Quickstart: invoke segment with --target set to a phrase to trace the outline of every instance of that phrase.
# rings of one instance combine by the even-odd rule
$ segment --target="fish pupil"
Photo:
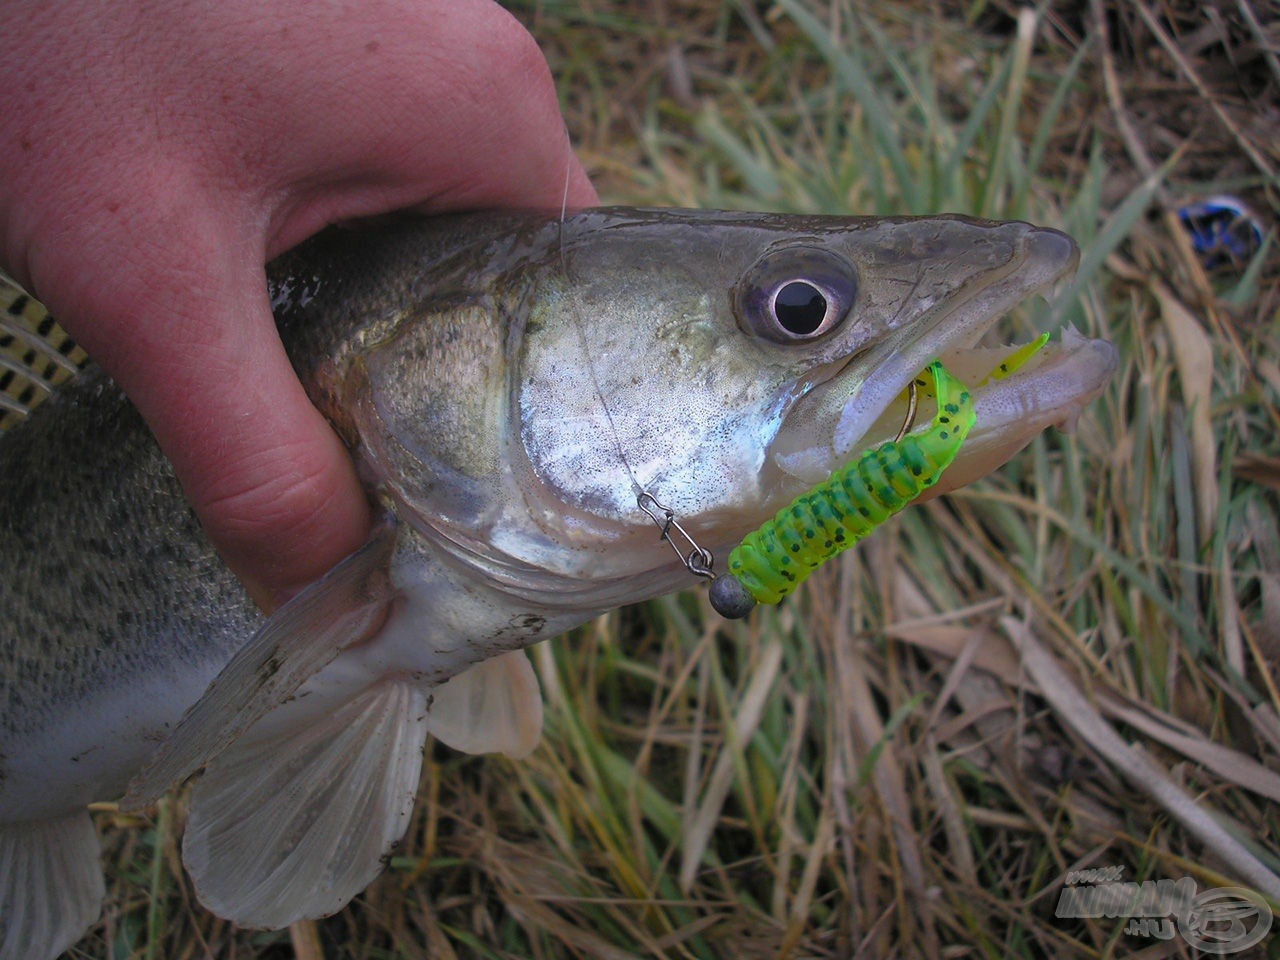
[[[828,303],[822,292],[811,283],[801,280],[794,280],[781,285],[774,298],[774,313],[779,325],[789,333],[796,336],[808,336],[818,331],[827,315]]]

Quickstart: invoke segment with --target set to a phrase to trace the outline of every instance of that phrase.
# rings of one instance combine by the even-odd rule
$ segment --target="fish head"
[[[503,336],[504,362],[479,389],[502,394],[492,427],[494,445],[471,487],[474,508],[449,538],[579,582],[646,576],[657,594],[682,570],[638,501],[644,493],[665,506],[698,541],[719,551],[732,545],[795,496],[868,448],[894,436],[904,419],[907,386],[936,358],[974,388],[979,421],[938,487],[947,490],[992,471],[1049,424],[1070,422],[1102,388],[1117,363],[1113,346],[1069,333],[1006,378],[981,382],[1008,352],[978,346],[998,318],[1031,294],[1049,292],[1074,272],[1079,252],[1066,234],[1021,223],[976,221],[958,217],[872,219],[694,211],[600,210],[581,212],[543,226],[538,240],[526,240],[499,284],[509,324]],[[448,514],[418,494],[418,514]]]

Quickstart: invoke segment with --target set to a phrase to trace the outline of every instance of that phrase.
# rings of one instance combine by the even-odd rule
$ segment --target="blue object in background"
[[[1178,216],[1190,235],[1193,247],[1200,256],[1205,267],[1211,269],[1228,262],[1241,263],[1248,260],[1259,248],[1263,242],[1264,232],[1258,220],[1239,199],[1229,196],[1214,196],[1201,201],[1183,206],[1178,212]]]

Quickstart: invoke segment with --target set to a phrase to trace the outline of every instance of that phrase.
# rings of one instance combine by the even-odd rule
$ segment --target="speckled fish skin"
[[[269,927],[336,909],[374,875],[387,837],[372,838],[369,871],[328,897],[277,910],[236,904],[218,889],[221,867],[190,847],[193,828],[203,832],[239,763],[269,737],[283,737],[366,697],[417,722],[440,684],[473,665],[553,636],[607,609],[674,590],[691,581],[635,502],[640,488],[674,509],[683,524],[720,555],[820,474],[846,461],[849,444],[870,445],[894,434],[892,399],[935,356],[969,349],[996,318],[1030,293],[1048,289],[1074,268],[1077,253],[1066,236],[1036,227],[948,218],[881,220],[691,211],[605,209],[574,214],[479,214],[329,232],[272,265],[273,299],[283,340],[313,400],[346,442],[372,495],[399,520],[388,572],[393,597],[375,635],[355,638],[244,735],[228,726],[235,761],[209,767],[188,831],[187,857],[202,901],[238,922]],[[117,798],[194,704],[218,702],[209,685],[266,625],[213,551],[139,416],[103,374],[91,368],[0,439],[0,580],[5,614],[0,623],[0,827],[78,817],[87,802]],[[1104,385],[1116,361],[1111,347],[1077,337],[1019,376],[978,394],[981,459],[952,470],[969,478],[994,468],[1047,425],[1072,418]],[[819,335],[796,337],[770,324],[775,279],[813,275],[837,314]],[[92,889],[73,919],[48,919],[47,945],[61,949],[96,915]],[[445,733],[436,734],[467,749],[485,749],[485,734]],[[420,751],[424,730],[416,733],[389,750]],[[401,782],[416,783],[416,766],[396,767]],[[8,908],[0,889],[0,959]],[[408,806],[384,830],[395,840]],[[377,701],[381,685],[401,692]]]
[[[0,743],[0,809],[34,817],[46,807],[52,786],[69,787],[62,776],[42,782],[41,767],[51,756],[28,757],[12,746],[35,734],[65,729],[60,745],[88,774],[78,799],[115,797],[123,786],[119,771],[93,761],[92,753],[139,740],[126,752],[137,758],[162,736],[167,718],[137,721],[151,710],[156,695],[166,700],[197,697],[261,617],[209,544],[138,413],[99,371],[90,370],[37,409],[29,421],[0,440],[0,529],[4,616],[0,626]],[[112,694],[113,687],[138,693],[135,703]]]

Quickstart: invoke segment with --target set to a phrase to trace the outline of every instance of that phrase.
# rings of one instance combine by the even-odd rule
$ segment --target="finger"
[[[446,3],[399,2],[308,8],[306,19],[247,24],[243,38],[224,38],[219,46],[236,51],[236,63],[213,63],[204,82],[235,119],[217,132],[235,141],[211,140],[196,127],[185,133],[189,140],[206,144],[209,165],[228,181],[240,175],[243,156],[259,158],[253,174],[276,178],[263,183],[263,194],[278,201],[268,228],[268,254],[277,254],[330,223],[411,207],[431,212],[486,208],[574,208],[596,204],[599,199],[571,148],[550,70],[535,40],[510,14],[489,0],[450,0]]]
[[[289,8],[258,4],[237,17],[220,17],[218,5],[175,4],[153,7],[148,43],[175,47],[95,60],[126,73],[102,85],[101,115],[82,111],[82,91],[54,88],[47,95],[45,117],[62,116],[62,136],[29,137],[64,168],[53,186],[72,195],[12,221],[22,226],[8,258],[33,280],[84,347],[118,379],[149,420],[214,541],[261,599],[302,586],[360,543],[368,509],[339,443],[305,399],[276,337],[263,292],[261,262],[331,222],[416,205],[433,212],[470,207],[590,205],[597,198],[569,146],[547,66],[531,37],[504,11],[487,0],[393,0],[380,4],[314,6],[291,20]],[[201,91],[198,109],[182,99],[191,90]],[[112,124],[121,112],[147,122]]]
[[[267,299],[260,252],[255,258],[217,222],[190,217],[157,222],[122,209],[131,242],[142,246],[146,256],[123,261],[109,253],[85,259],[106,273],[72,275],[67,271],[40,265],[39,276],[64,279],[50,287],[52,305],[87,351],[112,374],[141,411],[174,468],[207,533],[262,606],[269,608],[316,578],[362,542],[369,528],[369,509],[346,450],[307,397],[278,338]]]

